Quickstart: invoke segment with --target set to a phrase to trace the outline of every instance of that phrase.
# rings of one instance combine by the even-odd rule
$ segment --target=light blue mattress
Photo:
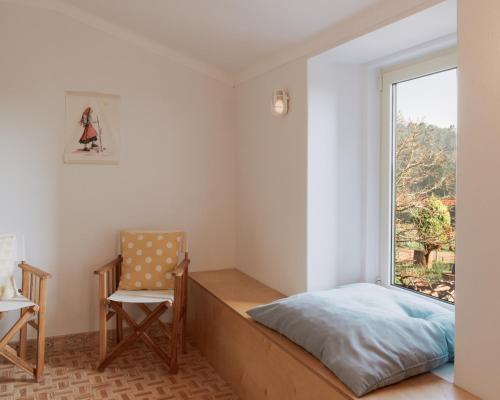
[[[254,308],[248,311],[250,316],[260,323],[279,332],[307,350],[320,360],[359,397],[373,390],[428,371],[454,359],[454,313],[440,306],[414,296],[372,284],[361,283],[344,286],[333,290],[305,293],[278,300],[272,303]]]

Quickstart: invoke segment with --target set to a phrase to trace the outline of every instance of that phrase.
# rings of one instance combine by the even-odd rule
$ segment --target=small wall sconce
[[[271,111],[274,116],[278,116],[283,117],[288,113],[289,97],[288,93],[286,89],[277,89],[279,90],[274,90],[272,94]]]

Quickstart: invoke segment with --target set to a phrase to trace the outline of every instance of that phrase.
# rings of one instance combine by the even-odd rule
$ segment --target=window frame
[[[393,182],[395,155],[393,128],[394,119],[393,112],[393,89],[395,84],[452,69],[458,68],[456,49],[449,49],[419,60],[389,68],[380,70],[381,88],[381,110],[380,161],[380,244],[379,280],[382,285],[391,289],[405,292],[438,304],[446,308],[454,310],[454,304],[408,289],[393,285],[394,254],[393,247],[394,212],[395,192]]]

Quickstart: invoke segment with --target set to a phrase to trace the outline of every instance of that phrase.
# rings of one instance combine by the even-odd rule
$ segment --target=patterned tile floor
[[[159,358],[140,342],[132,347],[101,374],[96,370],[98,351],[95,334],[77,335],[60,338],[49,339],[47,343],[46,367],[43,383],[37,384],[27,374],[4,361],[0,361],[0,400],[47,400],[51,399],[64,400],[96,399],[117,400],[237,400],[238,398],[229,387],[218,375],[196,348],[189,346],[187,354],[181,354],[179,361],[180,368],[178,374],[170,375]]]

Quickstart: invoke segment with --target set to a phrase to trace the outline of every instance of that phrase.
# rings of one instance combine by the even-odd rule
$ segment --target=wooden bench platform
[[[284,297],[282,294],[268,287],[237,270],[234,269],[191,273],[189,283],[188,320],[188,334],[193,342],[207,358],[214,367],[243,400],[341,400],[357,398],[341,381],[313,356],[280,334],[253,321],[246,313],[249,308]],[[471,400],[477,398],[433,374],[428,373],[376,391],[362,397],[368,400],[394,400],[398,399],[417,400]]]

